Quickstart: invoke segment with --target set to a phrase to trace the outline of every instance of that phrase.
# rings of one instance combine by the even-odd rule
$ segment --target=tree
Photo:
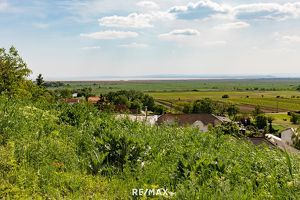
[[[39,74],[37,78],[36,79],[36,84],[41,87],[42,86],[44,86],[44,81],[42,75],[43,74]]]
[[[129,108],[130,107],[130,103],[128,99],[125,95],[121,95],[119,96],[118,96],[115,98],[113,103],[116,105],[119,105],[126,106],[126,108]]]
[[[205,99],[198,100],[194,102],[193,107],[193,108],[192,112],[195,113],[203,113],[212,114],[215,110],[215,106],[216,106],[214,102],[210,99],[209,98],[205,98]]]
[[[234,119],[239,112],[239,108],[235,105],[230,105],[227,110],[228,114],[230,117],[234,117]]]
[[[295,113],[291,113],[291,117],[290,121],[294,124],[299,124],[300,120],[300,115]]]
[[[275,131],[272,124],[274,120],[274,118],[270,116],[269,117],[268,115],[267,120],[269,124],[269,131],[270,133],[274,133]]]
[[[298,91],[300,91],[300,85],[295,89]]]
[[[149,95],[145,95],[143,99],[143,105],[144,107],[147,106],[148,110],[153,110],[154,106],[155,106],[155,102],[153,97]]]
[[[153,112],[158,115],[162,115],[166,112],[166,108],[162,105],[155,105],[153,109]]]
[[[237,137],[241,136],[240,129],[238,125],[232,122],[228,122],[226,123],[222,123],[222,124],[217,126],[215,129],[217,133],[219,133],[227,135],[237,136]]]
[[[7,53],[4,48],[0,48],[0,94],[6,94],[10,96],[12,96],[16,94],[21,90],[26,90],[27,84],[28,84],[26,78],[30,75],[31,71],[32,70],[28,69],[26,64],[20,56],[16,48],[12,47],[11,47]]]
[[[255,117],[259,115],[263,114],[263,111],[262,111],[260,106],[258,105],[256,106],[255,107],[255,108],[252,112],[253,117]]]
[[[68,89],[58,89],[60,90],[55,90],[56,95],[60,98],[71,98],[72,96],[72,91]]]
[[[237,118],[236,120],[240,122],[242,125],[246,127],[251,125],[251,117],[247,115],[243,114],[245,115],[242,115],[238,117]]]
[[[141,113],[142,108],[142,104],[139,100],[135,100],[131,103],[130,108],[130,109],[134,111],[134,112],[138,114]]]
[[[256,125],[258,129],[264,129],[267,125],[267,117],[265,115],[259,114],[261,115],[257,115],[255,119]]]

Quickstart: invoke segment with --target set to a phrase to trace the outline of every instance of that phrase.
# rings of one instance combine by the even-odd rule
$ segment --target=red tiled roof
[[[74,98],[71,98],[63,100],[67,103],[79,103],[80,101],[80,99]]]
[[[100,99],[101,98],[96,96],[94,97],[90,97],[88,98],[88,102],[93,103],[97,103]]]

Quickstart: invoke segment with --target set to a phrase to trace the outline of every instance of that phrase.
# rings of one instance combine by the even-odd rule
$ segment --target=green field
[[[246,80],[240,79],[238,80],[193,80],[143,81],[91,81],[69,82],[64,82],[65,86],[57,88],[49,88],[52,89],[78,89],[88,87],[92,88],[93,94],[98,95],[112,91],[125,90],[130,90],[132,89],[145,92],[151,95],[156,99],[166,101],[170,103],[175,103],[179,101],[191,101],[203,98],[210,98],[218,101],[235,103],[241,107],[241,110],[247,112],[253,110],[254,106],[259,105],[263,108],[265,112],[282,112],[294,110],[300,110],[300,92],[295,89],[300,85],[300,79],[252,79]],[[221,98],[224,94],[228,94],[230,98],[226,99]]]
[[[277,112],[277,105],[279,111],[283,111],[300,110],[300,98],[297,97],[300,93],[296,91],[254,91],[256,92],[250,91],[237,92],[235,91],[208,91],[204,92],[160,92],[148,93],[156,99],[165,100],[170,102],[187,101],[191,101],[203,98],[209,98],[220,101],[234,103],[243,107],[245,110],[253,108],[256,105],[260,105],[266,110],[270,112]],[[222,96],[226,94],[230,95],[228,99],[223,99]],[[295,98],[292,98],[293,95]]]
[[[109,91],[126,90],[134,89],[145,92],[162,91],[190,91],[194,90],[205,91],[251,91],[266,90],[295,91],[300,84],[300,79],[255,79],[251,80],[168,80],[164,81],[160,80],[154,81],[83,81],[63,82],[67,85],[62,88],[68,88],[72,89],[76,88],[91,87],[96,94],[105,93]],[[300,96],[300,92],[298,95]]]

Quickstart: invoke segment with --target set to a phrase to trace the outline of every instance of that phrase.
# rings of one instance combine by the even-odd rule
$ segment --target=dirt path
[[[239,104],[238,105],[242,113],[243,112],[248,113],[253,111],[255,109],[255,105]],[[265,113],[277,113],[277,108],[265,107],[261,107],[261,110]],[[286,112],[289,110],[279,109],[278,108],[278,112]]]

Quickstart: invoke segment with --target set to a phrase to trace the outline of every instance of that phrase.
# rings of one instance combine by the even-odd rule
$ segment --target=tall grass
[[[11,199],[132,199],[131,192],[133,188],[165,188],[177,194],[171,199],[300,199],[300,159],[298,155],[291,155],[276,149],[271,149],[266,146],[256,147],[244,140],[223,134],[218,130],[213,130],[208,133],[202,133],[195,129],[165,126],[161,127],[152,127],[125,119],[117,120],[110,114],[100,113],[94,108],[84,104],[72,106],[64,105],[50,105],[39,103],[21,102],[0,98],[0,198]]]

